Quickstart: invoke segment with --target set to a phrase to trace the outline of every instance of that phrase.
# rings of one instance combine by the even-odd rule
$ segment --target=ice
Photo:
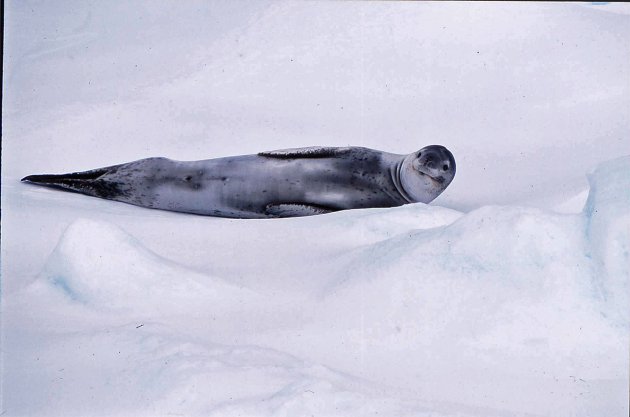
[[[231,416],[628,416],[630,173],[629,141],[630,17],[627,5],[549,3],[506,4],[327,2],[274,3],[208,2],[82,2],[51,5],[13,1],[6,4],[2,163],[2,383],[0,415]],[[455,153],[458,172],[452,185],[435,202],[387,209],[353,210],[306,218],[259,220],[224,219],[157,211],[19,183],[28,174],[85,170],[151,156],[190,160],[312,145],[363,146],[405,154],[430,144],[443,144]]]
[[[597,282],[601,287],[611,314],[625,326],[629,325],[630,303],[630,162],[630,157],[622,157],[605,163],[599,166],[589,177],[591,189],[584,211],[587,218],[587,232],[595,262]]]

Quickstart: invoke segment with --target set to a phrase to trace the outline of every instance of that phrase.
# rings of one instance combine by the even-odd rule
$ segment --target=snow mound
[[[147,249],[137,240],[116,226],[108,223],[85,219],[78,219],[67,228],[50,258],[43,273],[43,277],[73,300],[95,308],[144,310],[154,312],[167,307],[170,312],[180,309],[184,312],[213,303],[217,309],[224,307],[226,298],[232,304],[236,302],[253,301],[257,295],[249,290],[235,286],[218,278],[204,275],[165,259]],[[162,300],[159,305],[154,304],[157,299]]]
[[[491,404],[497,408],[509,403],[516,410],[545,415],[557,415],[582,409],[597,410],[606,403],[607,397],[597,380],[615,379],[618,385],[615,394],[622,393],[625,385],[625,357],[610,352],[622,352],[627,341],[626,334],[601,315],[606,307],[598,288],[584,232],[585,219],[579,215],[565,215],[528,208],[512,207],[484,207],[462,217],[452,224],[429,230],[413,230],[359,249],[347,257],[336,284],[330,287],[323,302],[316,334],[326,331],[335,347],[335,357],[319,358],[351,373],[413,390],[424,398],[443,401],[455,399],[469,405]],[[309,338],[306,347],[318,342]]]

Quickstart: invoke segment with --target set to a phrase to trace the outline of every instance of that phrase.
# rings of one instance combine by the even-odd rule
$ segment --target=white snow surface
[[[2,184],[2,382],[0,416],[628,416],[630,277],[630,16],[628,5],[554,3],[242,2],[6,2],[3,98]],[[19,183],[28,174],[78,171],[153,156],[190,160],[309,145],[364,146],[405,154],[430,144],[443,144],[453,151],[458,165],[454,182],[435,202],[388,209],[354,210],[306,218],[259,220],[233,220],[157,211]]]

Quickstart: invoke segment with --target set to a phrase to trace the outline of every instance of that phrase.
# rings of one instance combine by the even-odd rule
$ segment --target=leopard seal
[[[87,171],[56,175],[30,175],[21,180],[25,182],[77,192],[93,196],[150,208],[212,216],[246,219],[307,216],[357,208],[392,207],[419,202],[428,203],[441,194],[454,178],[456,166],[453,154],[441,145],[430,145],[406,156],[362,147],[312,147],[278,150],[254,154],[186,162],[157,157]]]

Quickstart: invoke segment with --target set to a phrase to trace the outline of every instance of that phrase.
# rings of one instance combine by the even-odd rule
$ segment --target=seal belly
[[[174,162],[168,176],[159,176],[154,182],[153,190],[154,198],[152,207],[170,210],[229,217],[267,217],[265,212],[267,205],[279,202],[284,202],[286,198],[301,202],[304,194],[300,189],[301,180],[293,178],[290,174],[290,166],[280,161],[267,161],[263,158],[255,155],[242,156],[191,162]]]
[[[168,170],[168,176],[158,175],[155,183],[153,208],[230,217],[269,217],[268,207],[283,204],[299,204],[317,207],[331,211],[354,208],[395,206],[403,203],[391,197],[393,186],[389,180],[390,173],[384,165],[372,157],[361,161],[355,158],[281,159],[268,158],[256,155],[249,155],[192,162],[171,162],[175,165]]]
[[[264,190],[254,187],[247,190],[254,194],[264,192],[258,195],[262,204],[303,204],[326,208],[332,211],[353,208],[395,206],[404,203],[396,199],[396,193],[389,169],[383,161],[380,153],[366,151],[359,154],[355,153],[333,157],[282,159],[264,158],[254,159],[255,178],[264,178]]]
[[[256,194],[253,189],[253,184],[248,184],[247,176],[254,166],[253,162],[249,156],[229,158],[222,158],[210,160],[185,162],[171,161],[172,165],[162,173],[156,173],[152,179],[147,179],[152,197],[151,207],[169,210],[199,214],[233,217],[240,217],[244,214],[260,212],[258,208],[262,202],[256,202]]]

